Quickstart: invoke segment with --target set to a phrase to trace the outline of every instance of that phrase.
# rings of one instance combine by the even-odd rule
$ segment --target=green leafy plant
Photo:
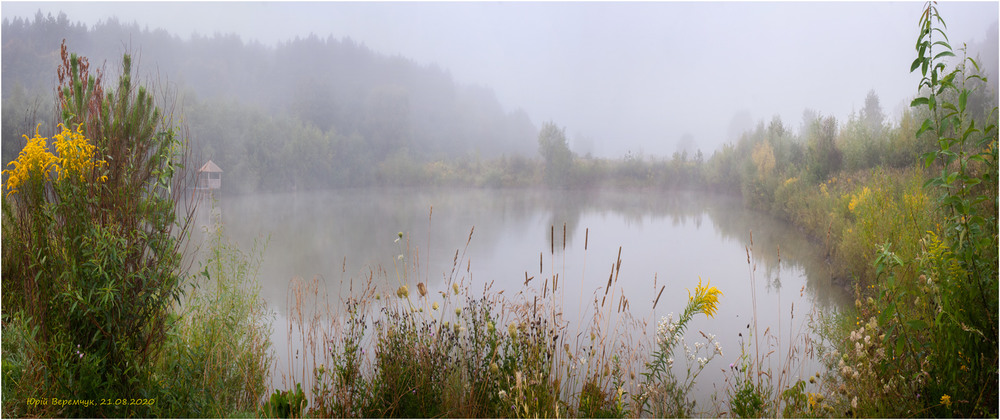
[[[292,390],[275,390],[270,399],[265,402],[263,406],[264,414],[269,418],[289,419],[294,418],[301,418],[305,411],[307,400],[299,382],[297,383],[294,391]]]
[[[939,203],[947,222],[942,228],[949,253],[960,270],[946,272],[928,271],[925,275],[942,276],[933,279],[941,287],[940,310],[933,321],[934,337],[933,368],[929,396],[945,394],[966,403],[947,406],[956,413],[975,416],[996,414],[997,388],[997,303],[998,297],[996,197],[997,159],[997,107],[991,110],[985,122],[979,124],[970,114],[969,99],[985,82],[977,62],[964,54],[960,62],[949,70],[946,58],[956,58],[945,31],[947,27],[934,2],[928,2],[920,18],[920,33],[916,42],[917,58],[912,62],[911,71],[920,70],[922,77],[920,83],[921,95],[912,101],[911,106],[926,108],[930,115],[923,121],[917,132],[918,137],[925,132],[933,132],[938,148],[923,155],[924,165],[937,171],[925,185],[940,192]]]
[[[118,86],[104,97],[100,74],[92,76],[86,59],[69,53],[63,43],[59,73],[59,101],[63,121],[53,139],[54,152],[47,147],[46,140],[37,131],[5,174],[3,206],[3,290],[5,314],[17,314],[30,323],[35,343],[29,347],[31,354],[21,367],[32,373],[32,381],[22,381],[14,394],[25,398],[42,393],[54,398],[144,400],[154,397],[157,386],[150,378],[168,332],[172,306],[181,299],[185,277],[181,251],[188,237],[187,219],[178,217],[176,203],[180,202],[185,176],[175,176],[182,167],[184,142],[144,88],[132,85],[131,57],[124,55]],[[65,405],[56,415],[71,416],[131,416],[149,414],[150,405]],[[29,416],[38,406],[23,411]]]

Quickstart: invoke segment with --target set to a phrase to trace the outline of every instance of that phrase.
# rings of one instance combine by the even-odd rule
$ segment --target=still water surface
[[[751,285],[756,285],[756,310],[759,332],[781,333],[777,354],[784,354],[791,335],[806,331],[809,314],[834,312],[847,302],[847,293],[833,282],[822,250],[793,228],[762,213],[745,209],[738,198],[698,193],[660,192],[559,192],[532,190],[420,189],[369,189],[225,197],[217,202],[226,234],[247,250],[255,239],[268,238],[259,274],[262,295],[276,314],[273,338],[276,354],[275,387],[289,361],[288,318],[289,280],[318,278],[334,307],[348,294],[351,281],[359,282],[379,267],[385,270],[383,294],[388,295],[398,286],[393,266],[399,254],[406,254],[410,263],[419,265],[419,281],[425,281],[432,293],[447,289],[456,249],[465,254],[460,277],[474,295],[492,281],[494,290],[522,291],[526,275],[541,280],[559,273],[564,319],[582,323],[589,322],[595,296],[603,296],[612,266],[622,258],[615,292],[628,298],[633,315],[644,320],[649,340],[660,317],[680,312],[700,278],[723,291],[716,317],[697,316],[690,325],[686,339],[704,341],[698,331],[715,334],[725,353],[711,362],[699,378],[698,394],[709,395],[715,387],[724,395],[724,371],[739,358],[741,342],[755,313]],[[808,363],[794,369],[804,379],[815,373],[817,365]],[[772,358],[771,367],[780,371],[785,358]],[[654,311],[653,302],[662,286],[666,287]],[[404,241],[396,242],[398,231],[405,233]],[[747,258],[753,232],[752,259]],[[465,245],[474,226],[471,242]]]

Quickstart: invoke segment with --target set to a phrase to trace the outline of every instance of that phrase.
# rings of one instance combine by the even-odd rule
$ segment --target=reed
[[[697,376],[714,354],[706,353],[704,358],[690,358],[686,378],[678,382],[672,367],[665,364],[674,346],[684,346],[688,353],[711,350],[712,335],[701,334],[710,344],[690,349],[679,335],[665,345],[663,337],[650,337],[646,332],[656,313],[638,317],[619,282],[623,260],[622,247],[611,265],[606,286],[594,291],[592,305],[581,305],[578,319],[567,319],[563,309],[565,291],[578,288],[583,303],[581,282],[566,281],[565,252],[572,252],[565,224],[560,252],[564,252],[561,272],[555,269],[556,236],[554,224],[550,228],[550,271],[545,273],[544,252],[540,253],[538,276],[527,273],[519,290],[494,290],[494,282],[483,283],[481,291],[473,292],[473,271],[465,253],[475,233],[472,227],[463,247],[455,249],[450,270],[436,281],[410,261],[418,261],[419,249],[411,249],[407,234],[397,237],[401,252],[393,259],[391,272],[376,264],[365,271],[360,282],[346,276],[340,282],[351,285],[348,293],[329,306],[323,280],[293,281],[290,287],[288,327],[290,342],[284,384],[289,391],[301,383],[307,406],[304,415],[323,417],[639,417],[646,415],[695,415],[690,391]],[[699,313],[713,314],[719,291],[699,284],[685,311],[689,319]],[[684,383],[672,394],[688,405],[681,411],[665,406],[667,383]],[[648,374],[662,353],[661,370],[655,377]],[[582,251],[589,250],[589,232],[587,228]],[[651,304],[655,308],[665,285]]]

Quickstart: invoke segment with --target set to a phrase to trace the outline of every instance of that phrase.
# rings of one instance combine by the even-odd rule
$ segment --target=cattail
[[[567,226],[565,222],[564,221],[563,232],[563,251],[565,251],[566,245],[566,234]]]
[[[612,284],[612,281],[614,277],[614,265],[612,265],[612,269],[610,275],[609,273],[609,278],[607,286],[606,285],[605,295],[607,294]]]
[[[615,282],[617,282],[618,275],[616,275],[620,272],[621,260],[621,252],[622,248],[620,245],[618,253],[616,271],[615,278]]]
[[[655,309],[658,302],[665,288],[665,286],[661,286],[661,289],[656,298],[654,301],[653,309]]]
[[[550,225],[551,230],[550,231],[550,248],[551,254],[554,254],[554,225]]]
[[[543,259],[543,252],[540,252],[539,266],[540,268],[539,273],[541,274],[543,271],[543,263],[542,265]]]

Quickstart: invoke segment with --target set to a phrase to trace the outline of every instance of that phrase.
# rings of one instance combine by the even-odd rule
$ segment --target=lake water
[[[835,312],[849,300],[846,292],[832,282],[823,250],[795,229],[764,214],[745,209],[739,198],[697,193],[663,192],[575,192],[530,190],[425,189],[370,189],[304,193],[285,193],[221,198],[217,204],[227,235],[247,250],[257,238],[269,238],[260,270],[261,293],[276,313],[273,340],[277,355],[275,381],[288,371],[294,345],[288,345],[289,283],[291,279],[316,279],[329,297],[327,303],[336,308],[352,287],[382,269],[384,296],[398,288],[394,266],[403,265],[398,255],[405,254],[407,263],[420,265],[415,278],[409,279],[411,293],[416,294],[416,281],[425,281],[432,293],[448,289],[456,249],[464,258],[456,278],[475,295],[491,282],[493,291],[536,293],[542,290],[544,280],[559,274],[559,295],[565,320],[585,326],[593,314],[594,300],[602,298],[620,251],[621,264],[613,287],[615,303],[624,295],[635,317],[645,320],[646,337],[651,340],[658,320],[669,313],[679,314],[700,279],[723,291],[718,311],[712,320],[700,314],[688,325],[687,342],[705,341],[698,332],[713,333],[724,351],[700,375],[696,390],[701,401],[716,388],[724,395],[724,371],[740,357],[740,344],[756,311],[759,337],[769,328],[777,355],[786,354],[788,343],[808,335],[808,314]],[[771,368],[791,370],[790,380],[807,378],[818,370],[813,362],[785,369],[785,357],[771,357]],[[524,291],[525,277],[533,277],[530,290]],[[652,305],[662,286],[666,286],[654,310]],[[405,233],[404,241],[396,242],[398,231]],[[752,259],[747,258],[753,232]]]

